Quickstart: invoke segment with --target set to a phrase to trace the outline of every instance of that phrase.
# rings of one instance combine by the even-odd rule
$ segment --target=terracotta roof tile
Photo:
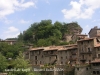
[[[83,34],[77,34],[77,36],[87,36],[89,35]]]
[[[39,48],[32,48],[28,50],[32,51],[35,50],[33,51],[38,50],[43,50],[45,48],[41,47],[37,47]]]
[[[100,59],[96,59],[90,62],[93,63],[98,63],[99,62],[100,64]]]
[[[78,42],[90,40],[93,40],[95,38],[85,38],[77,41]]]
[[[100,47],[100,44],[95,45],[97,46],[93,46],[96,47]]]

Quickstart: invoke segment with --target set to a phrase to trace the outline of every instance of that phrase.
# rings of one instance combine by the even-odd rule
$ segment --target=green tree
[[[55,29],[61,30],[62,28],[62,23],[58,22],[57,20],[54,24],[54,28],[57,28]]]
[[[0,43],[0,50],[1,54],[7,58],[16,58],[17,55],[18,57],[19,51],[24,51],[24,48],[20,47],[24,44],[21,42],[17,42],[17,43],[13,45],[9,45],[6,43]]]
[[[66,23],[62,23],[58,21],[57,21],[53,24],[52,25],[52,20],[41,20],[41,22],[36,22],[32,24],[31,25],[25,32],[24,30],[24,33],[19,35],[18,39],[22,39],[23,36],[23,40],[25,44],[30,43],[34,43],[35,48],[37,46],[43,46],[56,45],[60,45],[58,44],[62,41],[60,40],[63,40],[63,36],[67,35],[66,34],[70,35],[68,34],[72,35],[77,33],[76,32],[82,33],[80,32],[82,32],[82,28],[78,24],[77,22]],[[48,43],[46,42],[49,41]],[[64,44],[66,43],[61,43]]]
[[[7,61],[5,57],[0,53],[0,72],[3,72],[7,67]]]
[[[23,34],[21,32],[18,36],[18,41],[23,41]]]
[[[9,72],[8,71],[8,75],[36,75],[32,70],[31,66],[29,65],[29,61],[24,59],[24,57],[22,53],[23,52],[19,52],[19,56],[16,56],[18,57],[14,60],[12,64],[15,69],[19,71]]]

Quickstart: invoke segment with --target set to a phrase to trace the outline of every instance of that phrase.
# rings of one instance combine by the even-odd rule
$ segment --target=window
[[[99,70],[98,72],[97,70],[97,74],[100,74]]]
[[[51,57],[49,57],[49,60],[51,60]]]
[[[48,51],[45,53],[48,54]]]
[[[83,46],[81,49],[81,52],[85,52],[83,50]]]
[[[62,50],[60,53],[62,54]]]
[[[35,60],[37,60],[37,56],[35,56]]]
[[[99,48],[97,48],[98,50],[99,52]]]
[[[98,58],[100,58],[100,54],[98,54]]]
[[[64,52],[67,53],[67,51]]]
[[[88,50],[89,53],[91,51],[89,47]]]
[[[79,70],[79,68],[76,69]]]
[[[94,66],[96,66],[94,62],[93,65]]]
[[[82,55],[82,59],[84,59],[84,55]]]
[[[41,65],[41,60],[40,63]]]
[[[93,74],[96,74],[95,70],[94,72],[93,70]]]
[[[34,52],[32,50],[31,55],[34,55]]]
[[[42,57],[43,59],[43,54]]]
[[[80,43],[83,45],[83,42]]]
[[[53,51],[51,51],[51,54],[53,54]]]
[[[36,66],[37,65],[37,61],[35,61]]]
[[[67,55],[66,58],[67,60]]]
[[[89,62],[90,64],[91,60],[89,60]]]
[[[63,62],[61,60],[61,64],[63,64]]]
[[[56,58],[57,60],[57,55]]]
[[[60,58],[63,59],[63,57]]]
[[[39,52],[39,56],[41,54],[40,50]]]
[[[85,69],[88,71],[88,68]]]

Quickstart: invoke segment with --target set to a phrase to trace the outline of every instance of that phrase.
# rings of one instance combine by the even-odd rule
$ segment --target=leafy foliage
[[[24,57],[22,53],[23,52],[19,52],[19,56],[17,56],[17,57],[14,61],[13,59],[13,64],[12,62],[14,69],[15,67],[16,71],[10,72],[8,72],[8,75],[38,75],[40,74],[35,74],[32,70],[31,66],[29,65],[29,61],[24,59]]]
[[[75,34],[75,32],[79,31],[81,33],[82,32],[82,28],[78,24],[77,22],[67,23],[62,23],[58,21],[56,21],[53,25],[51,20],[43,20],[40,22],[31,24],[31,25],[27,30],[23,32],[23,35],[22,33],[18,36],[18,40],[20,40],[20,39],[24,41],[24,43],[34,43],[34,46],[43,46],[56,45],[60,45],[60,43],[65,44],[69,44],[67,43],[63,42],[65,43],[59,42],[64,38],[62,37],[66,34]],[[69,42],[72,43],[74,42]]]
[[[16,58],[17,55],[18,57],[19,51],[24,51],[24,48],[20,47],[24,44],[21,42],[17,42],[16,44],[12,45],[8,45],[8,43],[2,43],[1,41],[0,46],[0,50],[1,54],[5,56],[7,59],[10,58]]]
[[[7,67],[7,61],[5,57],[0,53],[0,72],[3,72]]]

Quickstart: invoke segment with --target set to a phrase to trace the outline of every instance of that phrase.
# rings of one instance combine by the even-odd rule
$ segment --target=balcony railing
[[[78,59],[76,58],[71,58],[68,60],[72,61],[76,61]]]
[[[80,58],[81,61],[86,61],[86,58]]]
[[[78,53],[74,52],[71,52],[72,55],[76,55]]]
[[[57,53],[44,53],[45,56],[53,55],[57,55]]]
[[[87,52],[79,52],[82,54],[91,54],[93,52],[89,51]]]
[[[52,65],[56,63],[57,59],[54,59],[50,64]]]

